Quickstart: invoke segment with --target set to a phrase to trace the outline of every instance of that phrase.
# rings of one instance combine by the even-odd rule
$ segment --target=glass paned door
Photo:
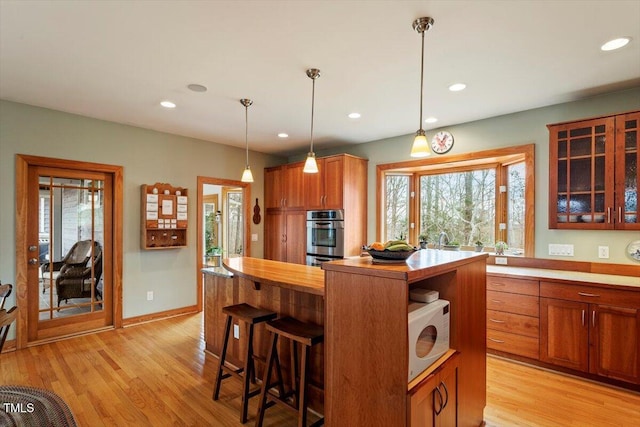
[[[38,167],[30,173],[29,199],[37,209],[37,215],[30,216],[29,233],[37,230],[39,249],[37,278],[30,278],[29,283],[29,309],[30,341],[34,341],[91,330],[110,325],[112,321],[110,274],[105,274],[111,264],[110,256],[112,245],[111,230],[111,176],[107,174]]]
[[[616,214],[617,228],[624,229],[640,229],[640,209],[638,204],[640,180],[640,172],[638,168],[640,161],[640,140],[638,136],[640,129],[640,112],[636,112],[617,117],[616,122],[618,148],[616,160],[616,192],[617,198],[616,202],[617,210]]]

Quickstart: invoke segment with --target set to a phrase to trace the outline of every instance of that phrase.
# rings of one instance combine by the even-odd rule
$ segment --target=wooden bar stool
[[[260,393],[260,387],[250,391],[250,381],[255,384],[255,371],[253,347],[253,341],[254,325],[274,319],[278,316],[275,312],[254,307],[247,304],[244,303],[225,307],[221,310],[227,315],[222,348],[219,359],[219,364],[213,396],[213,400],[218,400],[222,380],[229,377],[234,376],[242,380],[243,384],[242,391],[242,405],[240,417],[240,421],[244,424],[247,420],[247,416],[248,402],[250,398]],[[244,367],[238,369],[234,369],[225,365],[226,353],[232,324],[234,318],[239,321],[245,322],[249,327],[249,331],[246,344],[245,362]]]
[[[298,427],[306,427],[307,417],[307,409],[308,363],[311,346],[323,342],[324,336],[324,328],[319,325],[302,322],[290,317],[287,317],[267,322],[266,329],[270,331],[272,337],[267,359],[258,406],[258,413],[256,419],[256,427],[262,427],[265,410],[276,403],[298,414]],[[285,395],[283,381],[278,358],[277,343],[279,336],[287,338],[291,341],[292,373],[292,390]],[[300,372],[298,371],[297,344],[302,344],[300,366]],[[273,365],[276,365],[276,383],[270,383]],[[324,424],[324,417],[312,423],[312,427]],[[278,396],[269,391],[274,386],[278,386]]]

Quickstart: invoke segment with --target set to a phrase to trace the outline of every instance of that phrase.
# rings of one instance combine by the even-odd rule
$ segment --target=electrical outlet
[[[609,247],[607,246],[599,246],[598,249],[598,257],[602,259],[608,259],[609,257]]]
[[[239,339],[240,337],[240,329],[238,324],[234,324],[233,327],[233,336],[235,339]]]
[[[500,265],[507,265],[507,261],[508,261],[507,257],[495,257],[495,264]]]
[[[257,233],[253,233],[252,235],[251,233],[251,241],[253,242],[257,242],[258,240],[258,235]]]
[[[147,291],[147,301],[152,301],[154,299],[154,295],[153,291]]]

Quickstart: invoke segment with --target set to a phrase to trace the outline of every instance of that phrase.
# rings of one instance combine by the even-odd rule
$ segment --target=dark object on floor
[[[15,427],[29,426],[76,427],[77,423],[70,409],[64,400],[54,393],[50,391],[31,387],[19,386],[0,386],[0,426]]]

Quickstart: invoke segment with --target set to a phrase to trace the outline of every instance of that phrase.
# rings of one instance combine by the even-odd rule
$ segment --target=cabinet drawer
[[[487,312],[487,328],[499,331],[507,332],[537,338],[539,337],[539,319],[536,317],[527,316],[499,311],[489,310]]]
[[[505,352],[535,359],[539,359],[539,340],[536,338],[488,329],[487,332],[487,348]]]
[[[528,316],[539,317],[539,299],[537,296],[523,295],[503,292],[487,291],[487,310],[505,311],[511,313],[520,314]]]
[[[602,288],[584,285],[577,285],[548,282],[542,281],[540,287],[541,296],[551,298],[600,304],[609,304],[624,307],[636,308],[640,306],[640,289],[636,291]]]
[[[535,280],[517,279],[495,276],[491,276],[487,275],[487,290],[505,292],[536,296],[539,296],[539,281]]]

